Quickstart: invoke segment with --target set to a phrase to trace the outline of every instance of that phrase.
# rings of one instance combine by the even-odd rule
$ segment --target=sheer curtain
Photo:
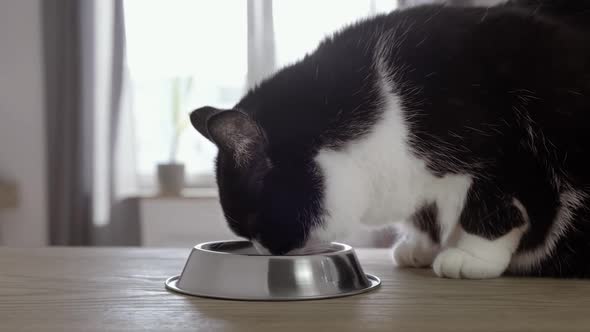
[[[266,0],[248,0],[247,13],[248,37],[248,69],[246,83],[246,88],[252,87],[261,80],[268,76],[275,71],[276,63],[275,56],[276,52],[275,47],[275,37],[273,17],[273,2]]]
[[[78,0],[47,0],[42,2],[42,18],[44,50],[47,150],[48,209],[49,217],[49,243],[55,245],[81,245],[89,243],[89,228],[91,224],[91,199],[92,157],[86,148],[92,144],[88,113],[83,112],[82,87],[81,44],[80,17],[83,5]]]
[[[126,77],[124,29],[122,0],[44,0],[42,9],[44,42],[48,158],[47,167],[49,195],[48,204],[50,227],[50,245],[86,245],[95,243],[99,237],[100,227],[109,224],[117,214],[114,208],[120,197],[135,191],[132,131],[133,127],[126,98]]]
[[[92,150],[94,154],[93,173],[93,224],[98,227],[108,225],[112,216],[112,206],[123,198],[137,193],[137,180],[135,168],[134,125],[132,110],[130,102],[128,72],[125,47],[125,29],[123,7],[123,0],[93,0],[94,6],[82,17],[93,16],[84,21],[94,21],[93,25],[84,25],[85,37],[83,43],[83,49],[88,51],[88,56],[81,57],[86,70],[83,76],[87,85],[93,89],[84,89],[84,100],[89,101],[88,110],[93,116],[93,145]]]

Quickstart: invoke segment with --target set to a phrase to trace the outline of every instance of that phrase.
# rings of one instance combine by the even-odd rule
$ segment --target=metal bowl
[[[190,295],[225,299],[278,301],[332,298],[357,294],[376,288],[381,283],[377,277],[365,274],[352,248],[346,244],[332,243],[328,250],[318,254],[297,256],[281,256],[259,255],[249,241],[221,241],[200,244],[194,247],[180,276],[171,277],[165,283],[167,289]]]

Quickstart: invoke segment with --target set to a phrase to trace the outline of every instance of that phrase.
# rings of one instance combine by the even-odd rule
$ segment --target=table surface
[[[32,249],[0,248],[0,331],[119,331],[142,330],[167,331],[188,330],[223,331],[377,331],[381,330],[420,331],[590,331],[590,280],[564,280],[509,278],[489,280],[454,280],[437,278],[429,270],[411,269],[396,269],[391,262],[389,250],[377,249],[356,250],[366,272],[378,275],[382,280],[382,286],[375,291],[355,296],[336,299],[298,302],[250,302],[207,299],[181,295],[164,290],[164,279],[180,272],[189,253],[188,249],[102,248],[44,248]]]

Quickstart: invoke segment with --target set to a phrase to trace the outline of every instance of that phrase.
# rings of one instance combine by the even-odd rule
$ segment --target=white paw
[[[394,259],[397,265],[401,267],[426,267],[431,265],[434,259],[435,255],[435,250],[431,248],[425,248],[416,243],[412,242],[402,239],[395,245],[393,249],[393,253]]]
[[[441,252],[436,258],[433,264],[433,269],[436,274],[441,277],[454,278],[479,279],[494,278],[500,276],[507,268],[510,258],[504,259],[487,260],[475,256],[459,248],[448,248]]]

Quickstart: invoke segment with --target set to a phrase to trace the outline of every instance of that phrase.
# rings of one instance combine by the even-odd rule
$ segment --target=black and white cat
[[[315,51],[296,64],[283,69],[253,89],[230,111],[205,106],[190,114],[194,127],[219,147],[216,170],[221,204],[231,230],[273,254],[300,252],[351,232],[356,224],[381,225],[397,222],[405,233],[392,252],[399,266],[432,266],[437,275],[454,278],[491,278],[507,273],[526,275],[576,277],[590,276],[590,147],[590,2],[585,0],[515,1],[491,8],[463,8],[429,5],[396,11],[356,23],[322,42]]]

